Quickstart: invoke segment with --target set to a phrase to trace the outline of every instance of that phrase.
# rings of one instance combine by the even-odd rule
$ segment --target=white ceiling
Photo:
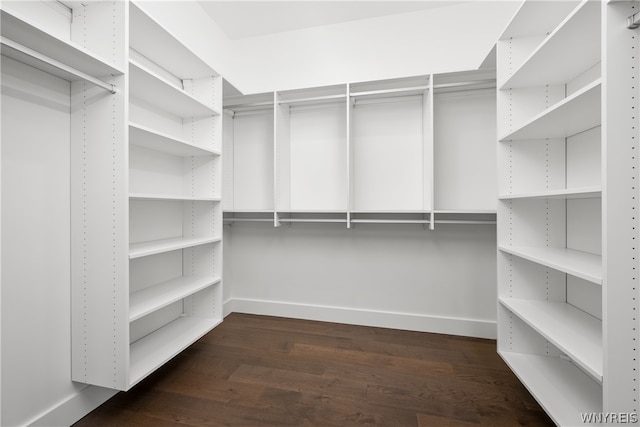
[[[453,5],[464,2],[451,0],[377,1],[360,0],[356,1],[309,1],[305,0],[291,1],[247,1],[201,0],[201,5],[206,12],[220,27],[230,39],[238,39],[351,21]]]

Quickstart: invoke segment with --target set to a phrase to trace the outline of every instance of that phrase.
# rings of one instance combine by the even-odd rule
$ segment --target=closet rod
[[[273,101],[264,101],[260,102],[254,102],[244,103],[225,105],[224,108],[227,109],[233,110],[235,108],[254,107],[267,106],[273,106]]]
[[[640,27],[640,12],[638,12],[628,17],[627,24],[627,28],[632,29],[636,29]]]
[[[312,97],[294,99],[286,100],[281,100],[277,103],[282,104],[287,104],[300,103],[316,101],[333,100],[343,99],[346,98],[346,94],[338,94],[336,95],[331,95]]]
[[[416,86],[414,87],[407,87],[388,89],[374,90],[370,91],[356,92],[351,92],[350,96],[354,97],[374,95],[396,93],[416,91],[420,91],[429,89],[429,86]]]
[[[113,94],[116,94],[116,87],[113,85],[102,81],[65,64],[40,53],[4,37],[0,37],[1,44],[30,57],[47,64],[97,86],[104,89]]]
[[[482,80],[469,81],[461,82],[445,83],[434,85],[434,89],[469,86],[474,86],[480,84],[491,84],[495,85],[495,79],[484,79]]]

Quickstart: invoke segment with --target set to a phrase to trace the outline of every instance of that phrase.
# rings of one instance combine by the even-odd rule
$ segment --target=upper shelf
[[[519,128],[500,138],[500,142],[519,140],[526,140],[546,138],[565,138],[600,125],[601,121],[601,79],[598,79],[580,90],[539,114]]]
[[[147,127],[130,121],[129,126],[129,140],[131,144],[177,156],[183,157],[200,156],[206,156],[210,155],[219,156],[220,152],[197,146],[187,141]]]
[[[160,24],[144,12],[136,2],[130,2],[130,47],[142,54],[147,58],[180,79],[187,79],[218,75],[204,61],[170,33]]]
[[[547,34],[552,32],[559,24],[580,2],[579,0],[552,1],[546,2],[533,1],[523,2],[501,37],[503,39],[528,37],[540,35],[541,31]]]
[[[205,104],[172,83],[135,60],[130,59],[129,63],[130,81],[130,92],[133,97],[138,98],[147,102],[179,117],[203,117],[215,115],[219,115],[219,112],[212,107]]]
[[[601,43],[600,2],[585,0],[577,7],[570,14],[554,31],[550,33],[538,47],[511,75],[499,88],[503,89],[521,87],[560,84],[565,84],[600,61],[601,51]],[[576,49],[576,45],[583,48]]]
[[[124,70],[100,57],[94,53],[70,41],[58,38],[40,28],[26,18],[5,9],[1,9],[1,31],[2,37],[83,73],[96,78],[101,78],[124,74]],[[2,44],[2,54],[34,67],[70,81],[79,80],[76,76],[8,46]]]
[[[512,194],[504,194],[499,196],[499,200],[526,199],[575,199],[598,198],[602,197],[602,186],[594,186],[592,187],[585,187],[551,190],[547,190],[536,192]]]

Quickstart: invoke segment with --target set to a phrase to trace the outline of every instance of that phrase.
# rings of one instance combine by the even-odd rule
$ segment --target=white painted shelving
[[[307,222],[341,223],[349,227],[354,224],[421,224],[433,229],[435,223],[495,224],[495,160],[492,149],[495,138],[495,75],[493,68],[475,71],[394,79],[253,95],[233,95],[225,98],[225,222],[267,221],[271,217],[276,226],[282,223]],[[472,151],[474,155],[464,158],[456,155],[462,148]]]
[[[129,16],[129,28],[121,28],[116,39],[122,41],[124,77],[118,88],[122,111],[112,127],[123,131],[119,140],[111,140],[112,128],[103,130],[112,145],[90,144],[84,151],[95,151],[96,169],[86,166],[79,168],[77,210],[79,214],[75,258],[81,261],[75,264],[77,282],[74,288],[73,380],[126,391],[222,321],[222,208],[221,204],[222,100],[222,78],[144,10],[144,2],[104,2],[111,7],[116,3],[122,6],[122,25],[126,22],[125,7]],[[95,173],[109,165],[103,178]],[[96,112],[96,122],[102,120]]]
[[[639,50],[637,31],[626,29],[626,18],[640,7],[639,1],[603,2],[589,0],[569,2],[525,2],[498,42],[498,175],[498,352],[558,425],[579,426],[589,414],[613,414],[638,422],[638,287],[638,245],[624,243],[636,240],[638,226],[637,167],[638,128],[633,118],[638,108],[637,59],[631,52]]]

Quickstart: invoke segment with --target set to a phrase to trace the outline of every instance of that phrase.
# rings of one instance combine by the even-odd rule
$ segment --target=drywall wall
[[[145,1],[140,6],[151,14],[243,93],[257,93],[399,77],[473,69],[479,67],[519,5],[521,1],[490,1],[458,2],[451,6],[298,30],[232,40],[228,38],[216,23],[195,2]]]
[[[255,93],[391,78],[476,69],[490,52],[497,38],[517,8],[519,2],[476,1],[433,9],[254,37],[233,41],[234,63],[229,78],[239,90],[248,93]]]
[[[70,195],[70,127],[69,82],[3,57],[2,62],[2,283],[2,389],[3,409],[1,425],[12,426],[32,422],[40,414],[79,392],[84,386],[72,383],[70,379]]]
[[[358,224],[348,230],[344,224],[293,224],[275,228],[267,223],[235,223],[225,228],[224,264],[225,284],[230,292],[227,310],[425,331],[495,338],[496,264],[495,225],[459,225],[438,224],[435,231],[426,230],[420,225],[382,225]]]

